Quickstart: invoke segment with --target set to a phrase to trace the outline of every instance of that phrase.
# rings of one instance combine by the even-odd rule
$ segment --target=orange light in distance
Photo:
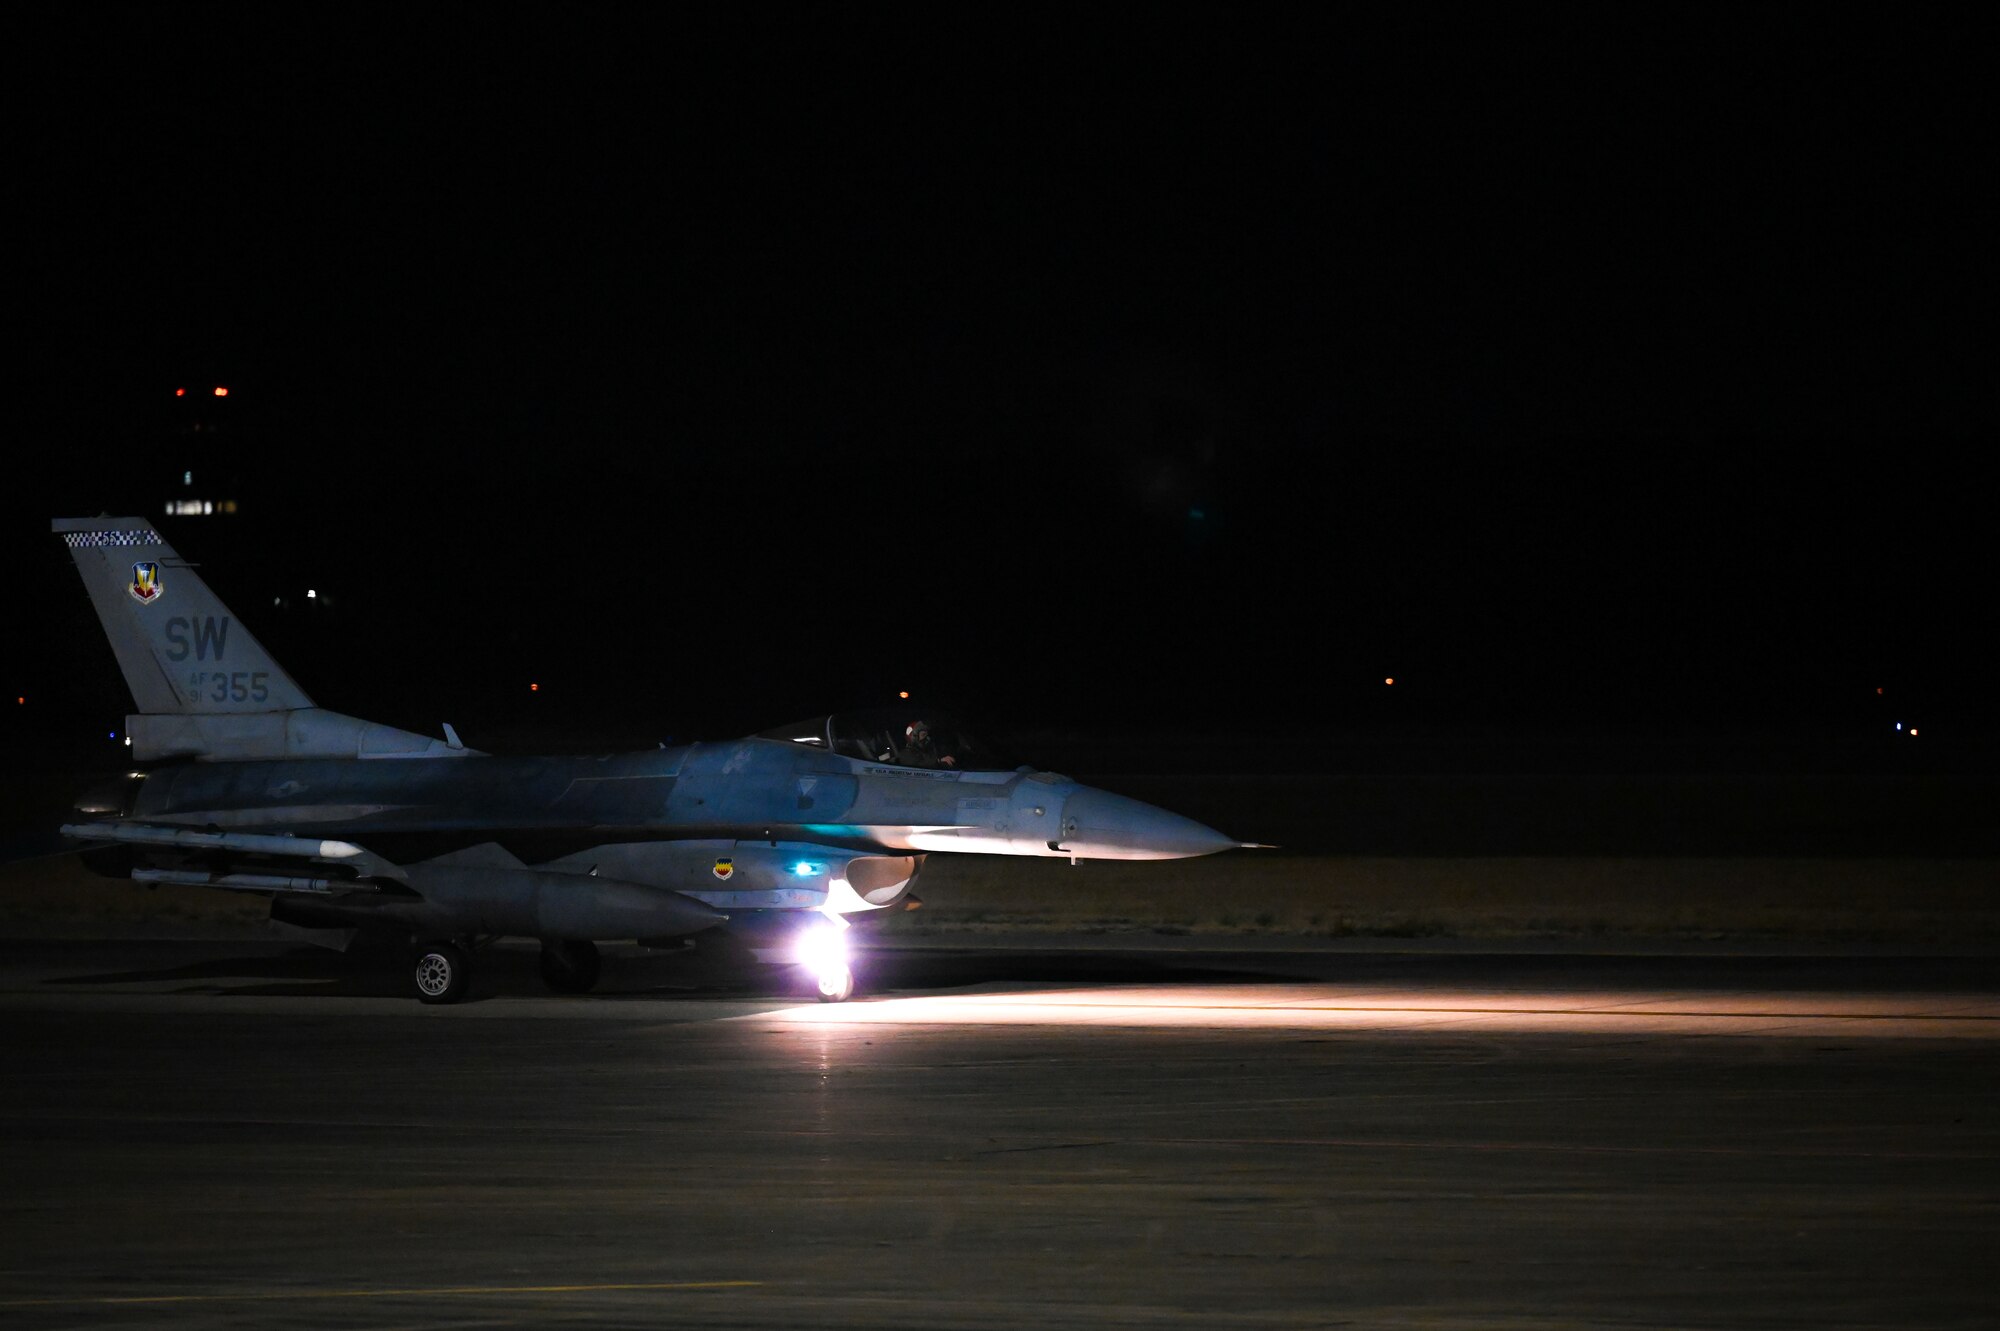
[[[910,696],[907,690],[899,691],[899,699],[907,700]]]
[[[228,396],[229,392],[228,388],[221,386],[214,388],[214,396],[219,397],[224,397]]]
[[[538,682],[531,682],[530,687],[530,692],[538,692],[539,688]]]
[[[1393,686],[1395,682],[1395,677],[1385,677],[1384,682],[1385,686]]]
[[[185,388],[178,388],[174,391],[177,398],[185,396],[186,392]]]

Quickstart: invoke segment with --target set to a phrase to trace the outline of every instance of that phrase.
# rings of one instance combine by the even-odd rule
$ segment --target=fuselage
[[[137,705],[124,727],[135,769],[121,782],[83,794],[62,834],[85,845],[91,867],[148,884],[204,887],[269,896],[274,921],[312,929],[400,931],[420,946],[415,978],[425,1002],[451,1002],[464,991],[464,947],[481,938],[527,935],[544,941],[544,978],[563,991],[587,990],[595,975],[594,942],[629,940],[663,945],[725,929],[739,939],[825,917],[826,927],[915,905],[910,888],[931,851],[1087,859],[1171,859],[1213,853],[1237,844],[1195,821],[1052,774],[1015,766],[948,716],[911,700],[808,719],[741,739],[600,756],[497,757],[467,749],[449,724],[438,738],[319,708],[145,518],[55,519]],[[846,996],[853,983],[843,964],[821,996]]]
[[[1237,844],[1193,820],[1039,770],[929,770],[858,760],[805,745],[757,737],[600,756],[272,760],[182,763],[153,770],[138,781],[127,815],[150,823],[361,840],[388,854],[437,853],[495,840],[531,861],[551,859],[594,844],[662,839],[730,839],[810,843],[852,850],[950,851],[1097,859],[1171,859],[1211,853]]]

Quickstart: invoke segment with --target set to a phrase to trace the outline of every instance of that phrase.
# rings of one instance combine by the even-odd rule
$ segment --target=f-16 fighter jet
[[[466,993],[471,952],[502,936],[540,939],[542,976],[556,991],[587,992],[600,975],[599,942],[632,941],[659,946],[727,939],[764,960],[807,966],[824,1001],[846,1000],[856,985],[842,937],[850,921],[903,907],[930,853],[953,852],[1143,861],[1201,856],[1242,845],[1195,821],[1064,777],[1003,763],[948,717],[912,706],[818,717],[739,739],[601,756],[523,758],[486,755],[464,746],[448,724],[437,739],[319,708],[145,518],[56,519],[136,702],[127,724],[133,763],[123,778],[85,794],[62,834],[93,847],[92,862],[142,882],[194,885],[266,896],[273,919],[309,929],[386,932],[412,942],[415,993],[424,1003],[453,1003]]]

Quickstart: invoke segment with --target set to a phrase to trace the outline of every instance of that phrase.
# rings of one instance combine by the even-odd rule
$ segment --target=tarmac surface
[[[878,946],[860,965],[867,996],[842,1006],[808,1003],[788,976],[759,990],[690,991],[682,958],[613,956],[599,995],[542,994],[529,950],[488,952],[471,1002],[449,1009],[415,1004],[399,963],[263,944],[0,944],[0,1326],[423,1326],[1983,1327],[1992,1325],[2000,1198],[2000,969],[1993,957],[1618,955],[1080,939]]]

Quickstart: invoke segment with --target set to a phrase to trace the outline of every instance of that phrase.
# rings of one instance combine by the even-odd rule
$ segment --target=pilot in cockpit
[[[950,754],[940,754],[927,723],[921,719],[912,721],[907,727],[899,759],[903,765],[926,768],[952,768],[956,766],[956,758]]]

